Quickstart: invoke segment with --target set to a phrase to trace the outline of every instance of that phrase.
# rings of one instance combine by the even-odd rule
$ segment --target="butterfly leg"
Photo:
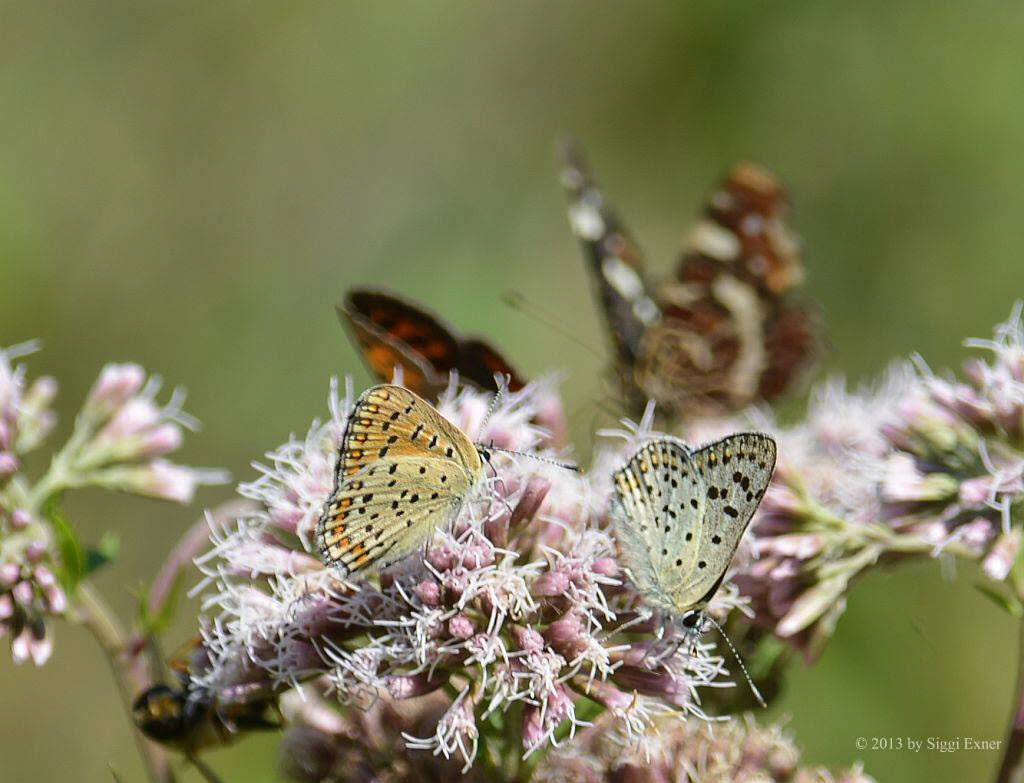
[[[673,658],[677,653],[680,648],[685,641],[685,637],[674,639],[673,647],[670,652],[660,657],[660,660],[667,660]]]
[[[661,665],[666,660],[670,659],[675,655],[685,639],[685,637],[669,640],[666,639],[666,631],[674,627],[674,625],[668,618],[664,618],[655,632],[655,637],[660,641],[665,641],[672,646],[670,650],[667,649],[656,653],[650,653],[645,656],[645,662],[649,658],[651,663],[655,666]]]
[[[507,498],[507,485],[503,478],[495,471],[494,478],[494,483],[495,489],[500,489],[498,495],[505,506],[510,516],[514,510]],[[490,461],[486,464],[490,465]],[[494,469],[492,465],[492,470]]]

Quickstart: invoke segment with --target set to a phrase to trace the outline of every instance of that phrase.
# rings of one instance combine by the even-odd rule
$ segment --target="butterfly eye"
[[[684,627],[688,628],[692,628],[696,626],[700,618],[700,612],[695,611],[686,615],[681,622]]]

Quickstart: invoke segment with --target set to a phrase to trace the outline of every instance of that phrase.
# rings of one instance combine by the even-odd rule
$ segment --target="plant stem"
[[[995,783],[1018,783],[1024,779],[1024,621],[1020,622],[1018,658],[1018,666],[1016,695],[1010,727],[1004,745],[1004,753],[998,774]]]
[[[145,684],[124,656],[126,635],[117,618],[91,585],[83,582],[76,589],[76,606],[78,620],[96,639],[105,655],[118,687],[123,703],[130,705],[134,693]],[[131,730],[149,778],[154,783],[174,783],[175,778],[166,755],[160,747],[143,736],[133,725]]]
[[[995,783],[1021,783],[1024,779],[1024,620],[1020,620],[1019,632],[1016,697],[1007,738],[1004,744],[1003,757]],[[1024,556],[1020,552],[1009,575],[1010,581],[1018,600],[1024,602]]]
[[[222,783],[218,775],[196,755],[192,754],[187,756],[189,761],[196,769],[204,779],[210,783]]]

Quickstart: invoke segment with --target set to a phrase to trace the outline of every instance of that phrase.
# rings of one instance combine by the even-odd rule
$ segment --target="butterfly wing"
[[[785,223],[789,205],[787,193],[772,173],[752,163],[737,164],[709,199],[702,218],[693,226],[675,276],[660,283],[654,296],[663,315],[662,334],[651,334],[641,353],[640,386],[664,407],[723,406],[728,409],[739,409],[757,398],[773,399],[801,377],[818,352],[815,320],[808,309],[792,302],[789,293],[802,281],[804,273],[798,240]]]
[[[434,398],[447,386],[450,370],[455,367],[459,348],[457,340],[444,323],[413,304],[387,293],[363,289],[352,289],[347,293],[344,303],[337,308],[339,319],[347,326],[358,345],[371,372],[384,383],[393,379],[395,367],[401,367],[403,383],[421,395]]]
[[[378,570],[410,554],[424,544],[437,528],[449,524],[484,471],[478,451],[467,436],[411,390],[392,385],[370,387],[357,401],[349,417],[338,460],[335,489],[318,524],[318,542],[324,561],[346,573]]]
[[[624,229],[596,186],[581,155],[573,145],[565,145],[561,179],[569,197],[569,218],[573,232],[581,243],[597,284],[602,306],[620,361],[631,368],[640,354],[642,337],[647,328],[659,319],[659,309],[649,294],[650,288],[645,280],[643,257],[637,245]]]
[[[790,207],[788,194],[774,174],[760,166],[746,161],[734,166],[706,205],[704,218],[697,223],[690,235],[687,251],[680,264],[679,277],[684,280],[702,276],[699,260],[716,262],[735,275],[769,295],[778,295],[798,285],[803,278],[799,241],[784,222]]]
[[[521,377],[497,351],[478,338],[460,338],[449,325],[417,304],[384,292],[365,289],[352,289],[347,294],[344,304],[337,308],[339,317],[348,327],[359,346],[370,369],[379,380],[386,382],[392,379],[396,367],[402,367],[404,385],[426,397],[436,397],[447,387],[450,371],[457,370],[461,380],[483,389],[495,389],[495,372],[510,377],[509,387],[513,392],[524,386]]]
[[[457,368],[461,376],[483,389],[495,389],[495,373],[508,378],[508,390],[513,392],[522,389],[524,382],[521,377],[499,353],[485,342],[477,338],[468,338],[460,341],[460,353]]]
[[[674,596],[687,583],[696,555],[707,499],[706,487],[689,450],[677,440],[663,439],[647,443],[613,476],[616,492],[616,532],[624,560],[635,586],[648,603],[670,613],[678,609]]]
[[[686,578],[678,581],[673,597],[677,610],[693,606],[702,606],[712,597],[723,579],[741,539],[771,479],[776,457],[776,444],[772,438],[762,433],[738,433],[706,446],[692,454],[693,463],[704,484],[706,496],[703,521],[699,528],[699,540],[693,555],[697,562],[689,567]]]

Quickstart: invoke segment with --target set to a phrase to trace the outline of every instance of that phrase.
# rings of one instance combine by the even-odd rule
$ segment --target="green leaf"
[[[151,613],[149,603],[149,590],[144,590],[140,592],[139,615],[140,630],[144,636],[161,634],[169,627],[176,613],[182,595],[184,582],[184,568],[178,572],[163,604],[156,613]]]
[[[89,575],[100,568],[116,560],[120,550],[120,537],[112,531],[106,531],[96,546],[88,547],[85,552],[84,575]]]
[[[1006,595],[994,588],[982,583],[978,583],[974,586],[980,593],[992,601],[997,606],[1016,618],[1024,617],[1024,608],[1018,600],[1012,596]]]
[[[48,501],[43,510],[43,514],[53,528],[60,553],[61,562],[58,571],[58,576],[64,588],[69,594],[73,592],[86,572],[86,559],[79,537],[65,516],[61,508],[59,498],[54,497]]]

